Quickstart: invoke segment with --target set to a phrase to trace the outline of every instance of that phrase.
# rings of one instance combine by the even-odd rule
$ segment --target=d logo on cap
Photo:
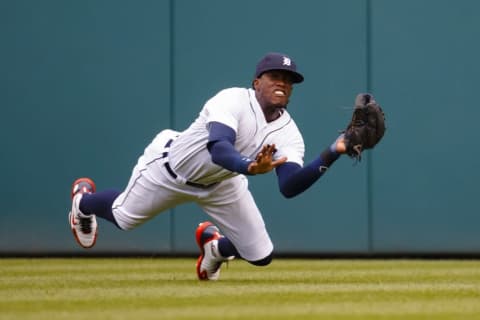
[[[275,70],[283,70],[288,71],[292,73],[292,78],[294,83],[299,83],[303,82],[304,78],[302,74],[297,71],[296,65],[294,61],[287,55],[282,53],[270,52],[265,55],[258,63],[256,67],[255,78],[259,78],[262,74],[268,71]]]

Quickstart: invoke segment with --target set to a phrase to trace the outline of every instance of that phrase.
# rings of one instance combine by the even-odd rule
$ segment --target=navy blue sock
[[[116,190],[107,190],[96,193],[89,194],[87,193],[83,195],[79,205],[80,211],[86,215],[95,214],[95,215],[113,223],[120,229],[113,215],[112,210],[112,205],[114,201],[118,196],[120,192]]]
[[[240,256],[237,250],[233,245],[229,239],[225,237],[223,237],[218,240],[218,248],[220,253],[223,257],[227,257],[234,256],[238,258],[240,258]]]

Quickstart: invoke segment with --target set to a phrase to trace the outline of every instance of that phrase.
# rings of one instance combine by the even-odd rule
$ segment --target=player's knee
[[[273,254],[271,252],[268,256],[262,259],[254,261],[247,261],[251,264],[257,266],[266,266],[270,264],[272,262],[273,258]]]

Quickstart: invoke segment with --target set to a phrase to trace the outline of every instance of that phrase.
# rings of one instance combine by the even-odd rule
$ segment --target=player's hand
[[[346,153],[346,147],[344,134],[341,134],[336,140],[333,145],[333,150],[331,151],[334,151],[340,154],[342,154]]]
[[[255,161],[251,163],[248,168],[248,172],[253,175],[257,174],[261,174],[269,172],[280,165],[287,161],[287,157],[283,157],[277,160],[273,160],[273,156],[276,151],[275,145],[274,144],[268,145],[263,146],[261,151],[257,155]]]

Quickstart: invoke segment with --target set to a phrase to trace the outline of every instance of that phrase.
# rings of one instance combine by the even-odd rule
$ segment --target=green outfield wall
[[[96,181],[98,189],[124,188],[138,157],[157,132],[165,128],[184,130],[197,115],[206,100],[225,87],[250,85],[256,62],[268,51],[286,52],[294,57],[306,81],[295,88],[289,108],[305,138],[307,163],[333,141],[349,120],[355,95],[360,92],[372,92],[386,111],[388,129],[383,141],[357,164],[347,157],[342,157],[316,185],[297,198],[285,199],[279,194],[275,174],[249,178],[251,189],[263,214],[277,253],[338,254],[397,254],[480,253],[479,164],[478,132],[480,75],[480,2],[472,0],[321,0],[317,1],[145,0],[90,0],[78,1],[48,0],[1,0],[0,5],[0,120],[2,181],[0,185],[0,254],[77,254],[81,253],[186,254],[196,252],[194,233],[197,224],[208,217],[194,205],[185,205],[160,215],[146,224],[128,232],[118,230],[107,222],[101,221],[97,245],[88,251],[79,248],[73,240],[67,219],[70,202],[70,184],[78,176],[89,176]]]

